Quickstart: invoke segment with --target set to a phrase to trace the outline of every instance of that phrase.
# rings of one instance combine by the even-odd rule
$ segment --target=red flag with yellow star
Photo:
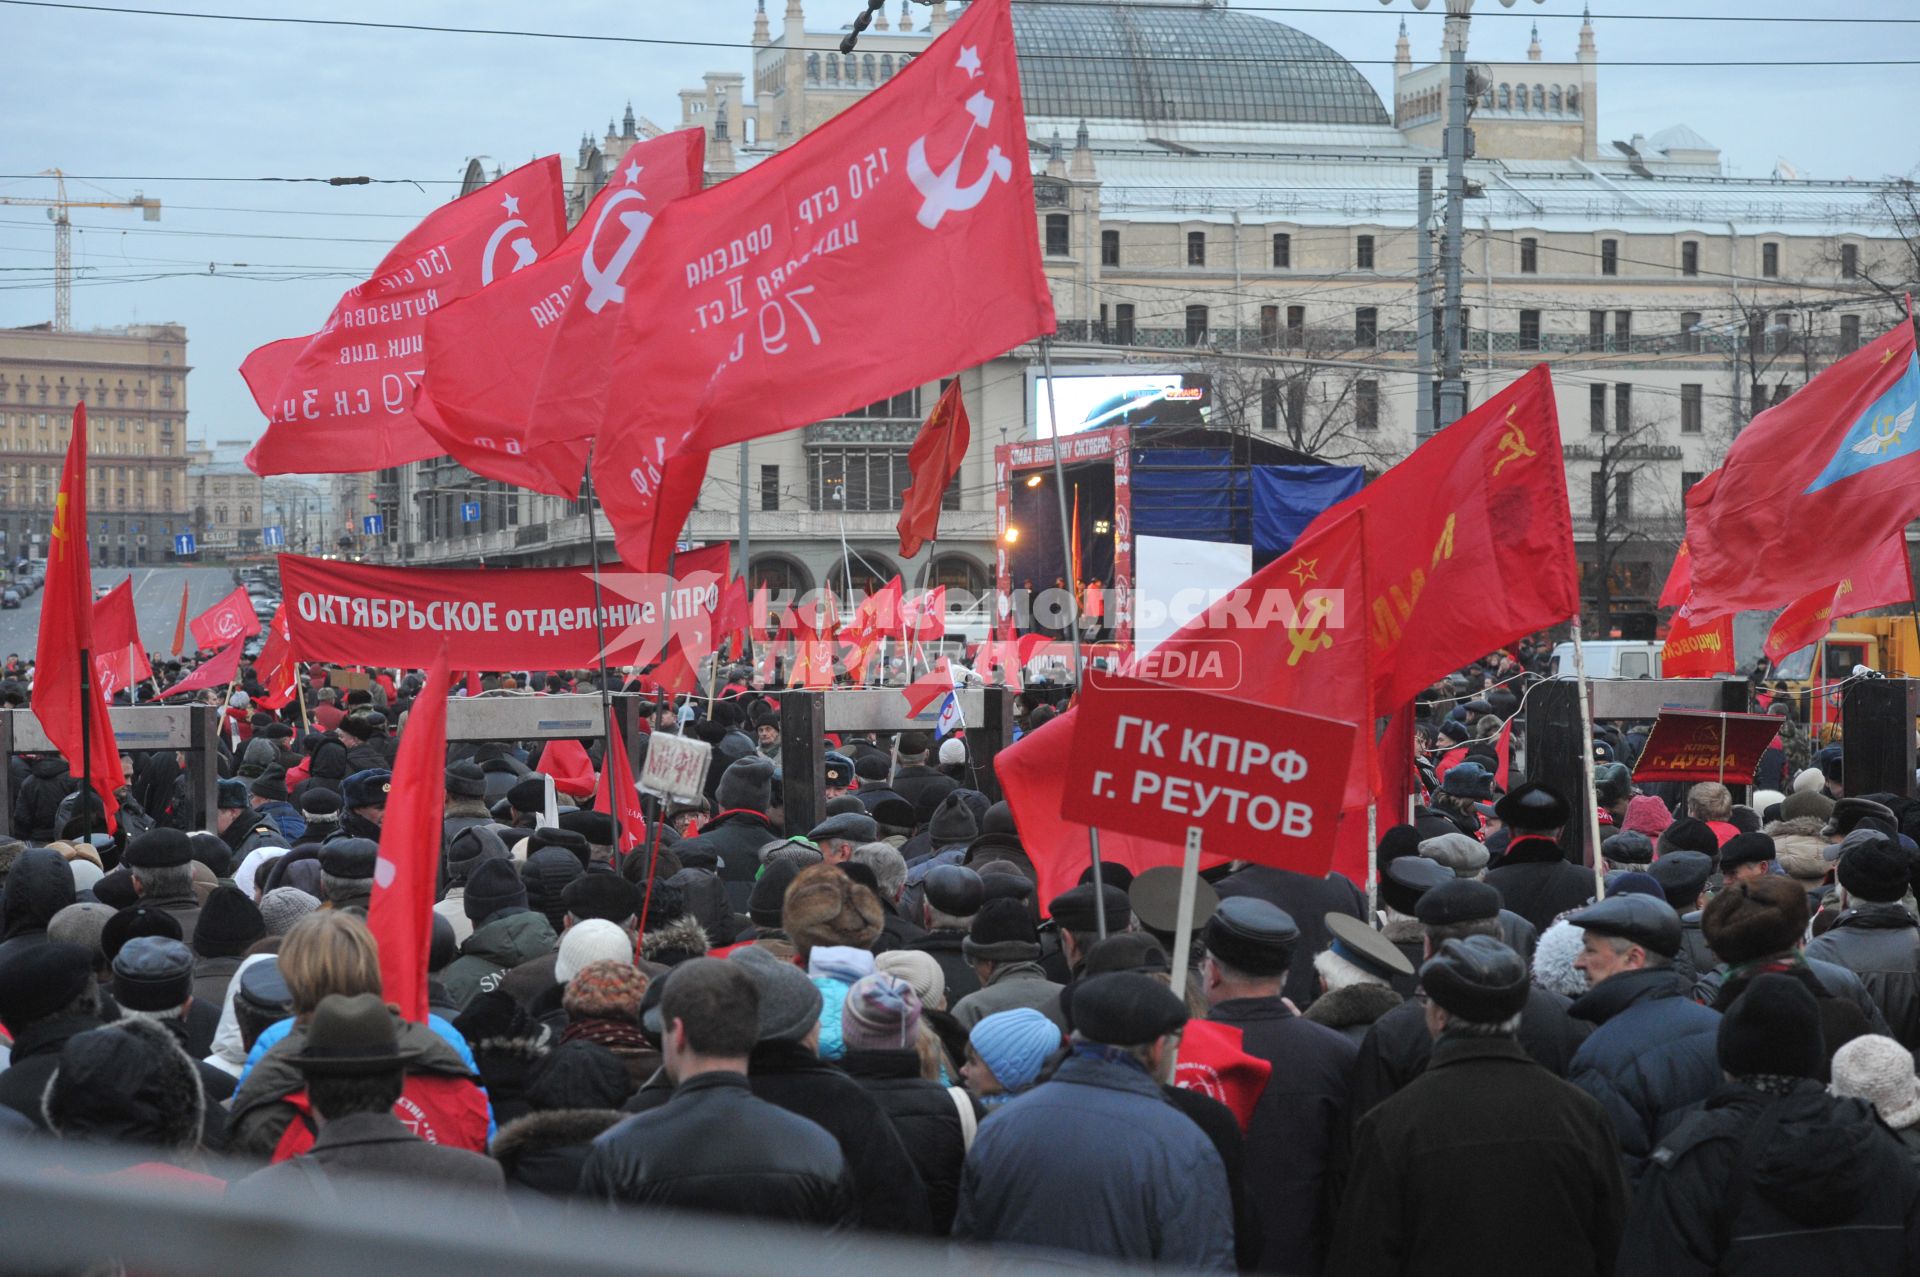
[[[89,778],[111,820],[119,805],[115,793],[126,785],[106,702],[92,673],[93,640],[91,579],[87,535],[87,428],[85,403],[75,406],[70,442],[57,495],[36,653],[30,708],[75,775]]]

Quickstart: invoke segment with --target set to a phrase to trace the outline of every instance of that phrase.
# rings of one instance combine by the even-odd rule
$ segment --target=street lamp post
[[[1474,0],[1444,0],[1447,13],[1445,37],[1449,68],[1446,122],[1442,141],[1447,168],[1445,224],[1441,255],[1443,295],[1442,355],[1437,428],[1445,428],[1465,414],[1465,390],[1462,341],[1462,272],[1465,186],[1464,165],[1472,150],[1472,135],[1468,125],[1466,54],[1469,20]],[[1433,0],[1410,0],[1415,8],[1425,11]],[[1512,7],[1518,0],[1499,0],[1504,7]]]

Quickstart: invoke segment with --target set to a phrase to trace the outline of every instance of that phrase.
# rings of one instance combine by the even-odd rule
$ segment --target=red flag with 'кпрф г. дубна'
[[[432,212],[387,253],[368,280],[343,295],[319,333],[269,343],[248,355],[240,370],[269,426],[245,460],[256,474],[366,472],[439,456],[445,450],[420,424],[412,408],[425,369],[424,338],[428,314],[533,263],[560,243],[567,225],[558,157],[548,155]]]
[[[594,485],[628,566],[654,570],[665,562],[696,497],[711,449],[821,421],[988,360],[1056,327],[1034,227],[1032,183],[1009,0],[977,0],[902,71],[803,138],[735,177],[668,207],[654,223],[644,252],[652,266],[627,288],[611,374],[611,412],[594,448]],[[536,442],[562,426],[536,421]]]

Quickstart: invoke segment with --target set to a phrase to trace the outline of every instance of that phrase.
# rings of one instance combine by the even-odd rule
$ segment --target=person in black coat
[[[0,893],[0,962],[17,951],[47,943],[47,926],[54,915],[75,901],[76,895],[72,870],[59,852],[44,848],[30,848],[18,856],[7,876],[4,893]]]
[[[1402,1089],[1426,1069],[1433,1041],[1424,1024],[1424,1000],[1416,996],[1379,1018],[1360,1043],[1350,1098],[1350,1116],[1354,1124],[1385,1099]],[[1461,879],[1430,889],[1419,901],[1416,912],[1424,934],[1423,961],[1435,954],[1447,940],[1483,936],[1503,939],[1500,893],[1483,882]],[[1576,1050],[1591,1028],[1569,1016],[1570,1000],[1536,985],[1530,987],[1516,1036],[1522,1050],[1557,1077],[1566,1077]]]
[[[973,1131],[984,1115],[976,1100],[961,1086],[944,1086],[923,1077],[918,1042],[922,1010],[920,1000],[908,982],[882,972],[858,979],[848,991],[841,1019],[842,1039],[847,1049],[840,1065],[883,1107],[925,1184],[932,1232],[943,1237],[951,1231],[964,1162]]]
[[[29,778],[21,785],[14,801],[11,828],[16,836],[38,845],[54,840],[58,832],[57,812],[60,804],[77,786],[66,761],[57,754],[32,759]]]
[[[626,1066],[608,1048],[581,1039],[556,1047],[537,1064],[524,1094],[532,1112],[500,1127],[490,1146],[491,1154],[501,1165],[509,1186],[529,1190],[558,1200],[577,1195],[581,1174],[594,1140],[626,1118],[619,1108],[634,1088]]]
[[[1816,998],[1799,982],[1778,973],[1756,978],[1723,1017],[1716,1034],[1716,1060],[1729,1081],[1658,1145],[1630,1213],[1617,1271],[1623,1277],[1667,1277],[1672,1273],[1771,1274],[1912,1272],[1920,1255],[1920,1183],[1900,1144],[1863,1099],[1831,1097],[1818,1080],[1828,1063]]]
[[[675,967],[660,1000],[666,1070],[678,1081],[667,1102],[618,1124],[594,1141],[580,1174],[579,1196],[608,1204],[629,1203],[760,1218],[818,1227],[845,1227],[859,1218],[852,1175],[839,1143],[819,1125],[756,1096],[749,1087],[747,1057],[761,1031],[765,1010],[757,983],[740,964],[702,958]],[[857,1084],[841,1078],[863,1098]]]
[[[1422,1013],[1436,1044],[1424,1075],[1359,1120],[1352,1169],[1341,1200],[1329,1271],[1348,1276],[1474,1277],[1515,1267],[1562,1277],[1610,1277],[1626,1206],[1626,1192],[1611,1126],[1596,1102],[1535,1064],[1514,1039],[1513,1030],[1529,993],[1529,972],[1518,954],[1492,936],[1449,941],[1419,972],[1429,1000]],[[1500,1191],[1483,1194],[1461,1188],[1498,1182]]]
[[[1367,912],[1364,895],[1346,877],[1332,873],[1320,879],[1294,871],[1249,864],[1217,882],[1216,890],[1222,899],[1245,895],[1270,902],[1294,920],[1300,931],[1297,951],[1310,955],[1325,949],[1330,941],[1323,920],[1328,913],[1341,913],[1365,920]],[[1301,961],[1289,971],[1281,993],[1297,1007],[1305,1008],[1319,993],[1311,961]]]
[[[770,819],[774,763],[756,754],[733,763],[722,776],[715,792],[716,816],[704,824],[698,836],[678,842],[674,848],[683,865],[706,867],[710,860],[727,887],[731,908],[744,913],[760,866],[757,852],[762,846],[781,837],[781,832]]]
[[[42,1105],[45,1090],[67,1039],[101,1026],[98,985],[90,951],[82,946],[55,942],[21,950],[0,963],[0,1024],[12,1039],[9,1067],[0,1071],[0,1104],[20,1113],[42,1130],[47,1127]]]
[[[1243,1050],[1274,1065],[1247,1129],[1246,1177],[1248,1192],[1261,1216],[1262,1245],[1256,1271],[1285,1273],[1320,1272],[1323,1263],[1327,1229],[1325,1182],[1344,1121],[1356,1048],[1344,1035],[1297,1015],[1281,997],[1300,933],[1292,918],[1271,903],[1248,895],[1224,899],[1206,928],[1204,980],[1211,1020],[1241,1029]]]
[[[1529,783],[1512,790],[1496,804],[1495,813],[1511,834],[1506,848],[1484,880],[1500,891],[1506,907],[1533,925],[1537,931],[1545,931],[1557,917],[1590,901],[1596,892],[1592,872],[1572,862],[1556,839],[1571,819],[1572,809],[1564,798],[1540,783]]]

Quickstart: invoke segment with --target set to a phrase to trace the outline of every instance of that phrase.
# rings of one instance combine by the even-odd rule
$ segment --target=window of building
[[[1270,344],[1278,340],[1280,318],[1280,308],[1276,305],[1264,305],[1260,308],[1259,321],[1259,334],[1263,343]]]
[[[890,79],[894,72],[894,62],[891,54],[882,54],[880,60],[880,74],[883,81]]]
[[[1283,232],[1272,235],[1272,266],[1277,269],[1289,269],[1291,265],[1291,235]]]
[[[806,77],[809,82],[818,83],[820,79],[820,56],[816,53],[810,53],[806,60]]]
[[[1607,312],[1600,310],[1590,310],[1589,315],[1589,339],[1588,350],[1593,351],[1606,351],[1606,328]]]
[[[1791,347],[1793,334],[1792,321],[1793,317],[1791,313],[1782,311],[1774,314],[1773,323],[1769,331],[1771,352],[1777,354],[1786,353]]]
[[[1563,104],[1562,91],[1558,85],[1549,87],[1549,107],[1552,112],[1557,113],[1562,111]]]
[[[1130,345],[1134,343],[1135,333],[1135,305],[1131,303],[1118,303],[1115,307],[1115,324],[1114,339],[1117,344]]]
[[[1357,269],[1370,270],[1375,269],[1375,240],[1373,235],[1358,235],[1355,242],[1355,264]]]
[[[1355,313],[1355,344],[1364,347],[1372,347],[1377,344],[1378,326],[1378,312],[1376,307],[1359,307]]]
[[[1703,432],[1704,412],[1704,385],[1695,383],[1685,383],[1680,386],[1680,430],[1682,434],[1699,434]]]
[[[809,490],[813,509],[829,512],[860,512],[891,511],[901,509],[901,495],[912,480],[907,447],[875,446],[829,446],[809,449]]]
[[[1775,386],[1771,400],[1770,406],[1776,406],[1785,402],[1792,392],[1792,384],[1782,381]]]
[[[1120,266],[1120,232],[1116,230],[1101,230],[1101,265],[1106,266]]]
[[[1591,519],[1597,522],[1605,518],[1606,510],[1607,475],[1599,468],[1590,473],[1589,512]]]
[[[1288,306],[1286,313],[1286,343],[1291,348],[1300,348],[1305,346],[1305,309],[1303,305]]]
[[[1045,252],[1047,256],[1062,257],[1069,255],[1069,238],[1070,232],[1069,215],[1062,213],[1050,213],[1045,216]]]
[[[864,82],[870,85],[876,82],[876,59],[872,54],[866,54],[862,60],[862,69]]]
[[[1633,472],[1627,471],[1614,474],[1614,511],[1616,518],[1623,520],[1632,519],[1632,486]]]
[[[1704,334],[1699,331],[1702,323],[1702,312],[1681,312],[1679,325],[1682,346],[1685,351],[1698,354],[1704,350]]]
[[[760,467],[759,489],[760,507],[762,511],[776,511],[780,509],[780,466],[763,464]]]
[[[1308,386],[1304,376],[1288,381],[1286,398],[1288,423],[1296,429],[1304,428]]]
[[[1538,239],[1533,237],[1524,237],[1520,241],[1519,271],[1526,274],[1538,273]]]
[[[1851,279],[1858,277],[1858,249],[1856,245],[1850,244],[1842,244],[1840,251],[1840,271],[1842,278]]]
[[[826,82],[832,84],[837,84],[839,80],[839,59],[829,54],[825,60]]]
[[[1615,350],[1625,352],[1631,349],[1632,321],[1632,312],[1628,310],[1615,310],[1614,315],[1614,324]]]
[[[1756,416],[1765,410],[1768,405],[1768,391],[1764,384],[1756,380],[1752,382],[1750,394],[1750,415]]]
[[[1631,431],[1632,389],[1630,384],[1621,383],[1614,386],[1614,415],[1616,432],[1624,435]]]
[[[882,419],[918,419],[920,415],[920,399],[918,387],[900,393],[862,408],[852,410],[842,415],[851,418]]]
[[[1188,345],[1204,345],[1208,339],[1209,316],[1208,307],[1201,305],[1190,305],[1185,308],[1186,340]]]
[[[1518,349],[1525,351],[1537,351],[1541,349],[1540,310],[1520,310],[1519,316]]]
[[[1268,377],[1261,381],[1261,425],[1264,430],[1273,431],[1279,429],[1280,391],[1280,383],[1276,378]]]
[[[1357,430],[1367,432],[1376,431],[1379,427],[1379,383],[1373,379],[1358,379],[1354,385],[1354,410],[1355,426]]]
[[[1704,472],[1692,471],[1681,471],[1681,495],[1683,499],[1690,490],[1704,479]]]
[[[1764,277],[1775,278],[1779,276],[1779,243],[1769,242],[1762,244],[1761,259],[1761,272]]]
[[[1697,241],[1684,241],[1681,245],[1681,271],[1684,276],[1697,276],[1699,272],[1699,245]]]
[[[1192,266],[1204,266],[1206,262],[1206,233],[1202,231],[1192,231],[1187,233],[1187,265]]]
[[[1861,343],[1861,330],[1860,317],[1856,315],[1841,315],[1840,320],[1840,344],[1842,353],[1850,353],[1857,350]]]
[[[1607,421],[1606,406],[1606,389],[1604,385],[1594,384],[1589,386],[1589,429],[1592,434],[1605,434]]]
[[[1617,275],[1619,262],[1618,241],[1613,239],[1602,239],[1600,249],[1600,273],[1609,276]]]
[[[1498,91],[1498,104],[1500,109],[1505,110],[1511,107],[1511,87],[1506,84],[1500,84]]]

